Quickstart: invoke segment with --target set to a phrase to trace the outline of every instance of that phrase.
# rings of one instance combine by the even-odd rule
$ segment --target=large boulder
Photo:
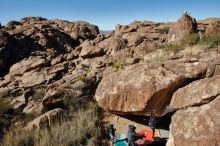
[[[192,83],[176,91],[172,97],[170,105],[172,108],[179,109],[188,107],[192,106],[196,106],[204,104],[210,101],[218,95],[220,94],[220,75],[215,76],[210,78],[207,78],[192,82]]]
[[[32,70],[36,70],[36,69],[45,67],[48,63],[48,61],[40,56],[30,56],[30,57],[19,62],[15,64],[11,67],[9,72],[11,73],[9,74],[16,76],[20,76],[24,74],[26,72],[28,72]]]
[[[163,115],[165,110],[174,91],[188,82],[193,79],[202,76],[200,75],[205,73],[207,66],[203,66],[200,64],[188,63],[190,64],[181,63],[173,64],[174,71],[170,69],[170,67],[165,68],[163,64],[159,63],[145,64],[138,64],[130,66],[116,72],[110,73],[103,78],[96,91],[95,97],[99,105],[106,110],[119,114],[130,114],[145,115],[153,112],[159,116]],[[189,68],[195,68],[190,72]],[[174,70],[176,69],[180,68],[182,70]]]
[[[46,83],[47,78],[45,74],[44,74],[42,69],[38,70],[34,70],[27,72],[26,72],[20,77],[16,79],[15,83],[19,84],[20,87],[29,87],[39,85],[45,83]]]
[[[175,73],[183,76],[190,79],[196,79],[204,77],[207,71],[207,69],[209,66],[209,62],[199,62],[197,61],[193,62],[189,62],[173,60],[174,61],[168,61],[165,63],[164,64],[164,68],[166,68],[166,69]]]
[[[128,43],[127,44],[128,47],[133,46],[137,46],[141,43],[143,42],[144,37],[142,36],[137,32],[130,32],[132,33],[127,33],[122,36],[122,38],[125,38],[126,39]]]
[[[171,130],[170,137],[167,143],[167,146],[180,146],[178,145],[185,146],[195,146],[202,145],[213,146],[220,145],[220,113],[219,115],[220,109],[219,107],[220,103],[220,96],[219,96],[209,103],[205,104],[201,106],[190,107],[186,109],[182,109],[177,111],[172,117],[172,121],[170,127]]]
[[[80,47],[81,47],[81,53],[78,55],[81,56],[83,58],[93,58],[97,56],[101,56],[104,55],[105,52],[104,49],[97,46],[95,46],[94,42],[90,41],[85,41],[85,43],[84,41]]]
[[[117,54],[117,52],[122,50],[126,48],[127,46],[125,40],[125,39],[118,37],[113,36],[111,37],[106,39],[97,44],[97,47],[102,48],[110,54],[113,55]]]
[[[39,85],[44,83],[45,84],[49,84],[54,82],[57,80],[61,79],[64,74],[68,72],[68,63],[66,62],[61,63],[48,67],[45,66],[48,64],[48,61],[44,59],[36,57],[32,57],[30,58],[22,61],[12,66],[9,73],[10,76],[7,75],[3,81],[1,82],[0,83],[0,87],[3,86],[10,85],[8,84],[14,85],[18,85],[21,87],[29,87]],[[29,60],[32,59],[34,60]]]
[[[58,85],[52,85],[54,86],[50,86],[47,90],[45,95],[42,101],[43,108],[47,110],[53,109],[58,107],[62,107],[63,105],[63,98],[65,95],[64,89]]]
[[[171,42],[177,42],[184,38],[184,37],[196,32],[197,30],[197,24],[195,19],[190,16],[186,13],[183,13],[181,17],[176,23],[176,24],[173,25],[169,31],[168,36],[168,40],[169,44]]]

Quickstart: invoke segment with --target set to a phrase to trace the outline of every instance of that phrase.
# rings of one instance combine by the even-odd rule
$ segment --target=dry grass
[[[189,46],[185,48],[185,49],[180,52],[182,52],[184,56],[198,56],[199,54],[203,52],[208,48],[209,48],[209,45],[203,44],[197,44],[199,45]]]
[[[157,50],[145,55],[144,57],[144,61],[147,62],[154,62],[152,61],[157,62],[162,62],[168,60],[174,56],[174,51],[167,51],[162,49],[158,49],[160,50]]]
[[[84,141],[85,141],[90,145],[99,145],[98,142],[100,142],[101,133],[100,120],[100,114],[97,105],[91,102],[87,105],[85,109],[80,109],[74,113],[70,119],[68,120],[62,120],[62,122],[58,123],[49,129],[43,129],[36,131],[24,131],[24,129],[20,128],[14,128],[6,133],[4,137],[3,144],[5,146],[77,146]]]
[[[35,100],[41,99],[45,96],[46,92],[46,89],[44,87],[40,87],[40,88],[35,89],[33,93],[32,98]]]
[[[9,102],[10,101],[4,101],[6,100],[2,99],[0,101],[0,114],[7,112],[8,110],[12,108]]]
[[[201,38],[202,39],[198,42],[201,44],[204,44],[209,45],[209,48],[213,48],[218,46],[219,44],[220,46],[220,33],[217,33],[213,34],[208,34],[203,36],[205,37]]]
[[[199,34],[198,33],[194,33],[190,35],[185,37],[180,41],[180,45],[185,46],[183,47],[190,46],[191,46],[199,43],[200,39]]]

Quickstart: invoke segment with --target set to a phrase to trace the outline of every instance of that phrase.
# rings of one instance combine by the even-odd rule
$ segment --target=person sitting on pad
[[[145,134],[139,134],[135,132],[136,127],[133,125],[129,125],[128,128],[127,138],[128,142],[128,146],[135,146],[138,144],[134,143],[139,139],[143,139],[141,138],[145,137]]]

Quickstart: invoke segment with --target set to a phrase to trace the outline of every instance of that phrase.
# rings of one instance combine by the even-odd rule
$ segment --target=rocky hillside
[[[169,23],[156,23],[148,21],[136,21],[128,25],[117,25],[113,32],[106,34],[101,34],[97,26],[82,21],[76,22],[71,22],[59,20],[49,20],[38,17],[31,17],[23,18],[20,22],[12,21],[0,29],[0,97],[1,101],[0,108],[0,117],[9,121],[5,128],[0,128],[0,138],[8,127],[16,125],[18,121],[16,114],[29,115],[37,115],[35,119],[25,127],[31,129],[35,126],[39,126],[46,121],[45,117],[55,118],[62,114],[67,108],[66,103],[73,99],[82,100],[83,104],[89,101],[96,100],[99,106],[106,111],[119,115],[134,116],[148,116],[153,112],[159,119],[168,113],[172,112],[172,119],[170,125],[171,134],[166,146],[211,145],[220,144],[219,134],[220,130],[220,118],[218,105],[220,100],[220,19],[207,19],[199,21],[184,13],[177,22]],[[6,104],[12,108],[3,108]]]

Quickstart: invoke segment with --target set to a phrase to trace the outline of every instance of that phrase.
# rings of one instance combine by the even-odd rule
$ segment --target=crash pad
[[[158,139],[160,136],[160,134],[158,130],[156,130],[154,134],[154,138],[152,137],[153,133],[153,131],[148,129],[143,129],[145,130],[140,130],[142,131],[136,133],[140,134],[144,134],[146,136],[144,138],[140,139],[137,140],[136,143],[141,146],[142,145],[150,144],[151,143]]]
[[[127,134],[123,134],[119,133],[117,136],[117,140],[116,138],[114,146],[127,146],[128,144],[126,140],[125,140],[127,136]]]
[[[151,129],[144,129],[136,133],[140,134],[144,134],[145,136],[144,138],[140,139],[139,138],[136,142],[138,146],[147,146],[145,145],[150,144],[157,141],[161,141],[161,138],[164,138],[169,137],[169,131],[166,130],[156,129],[154,134],[154,138],[152,138],[153,132]],[[118,135],[117,133],[116,143],[115,142],[114,146],[127,146],[128,144],[126,140],[125,140],[127,136],[127,134],[123,134],[119,133]]]

